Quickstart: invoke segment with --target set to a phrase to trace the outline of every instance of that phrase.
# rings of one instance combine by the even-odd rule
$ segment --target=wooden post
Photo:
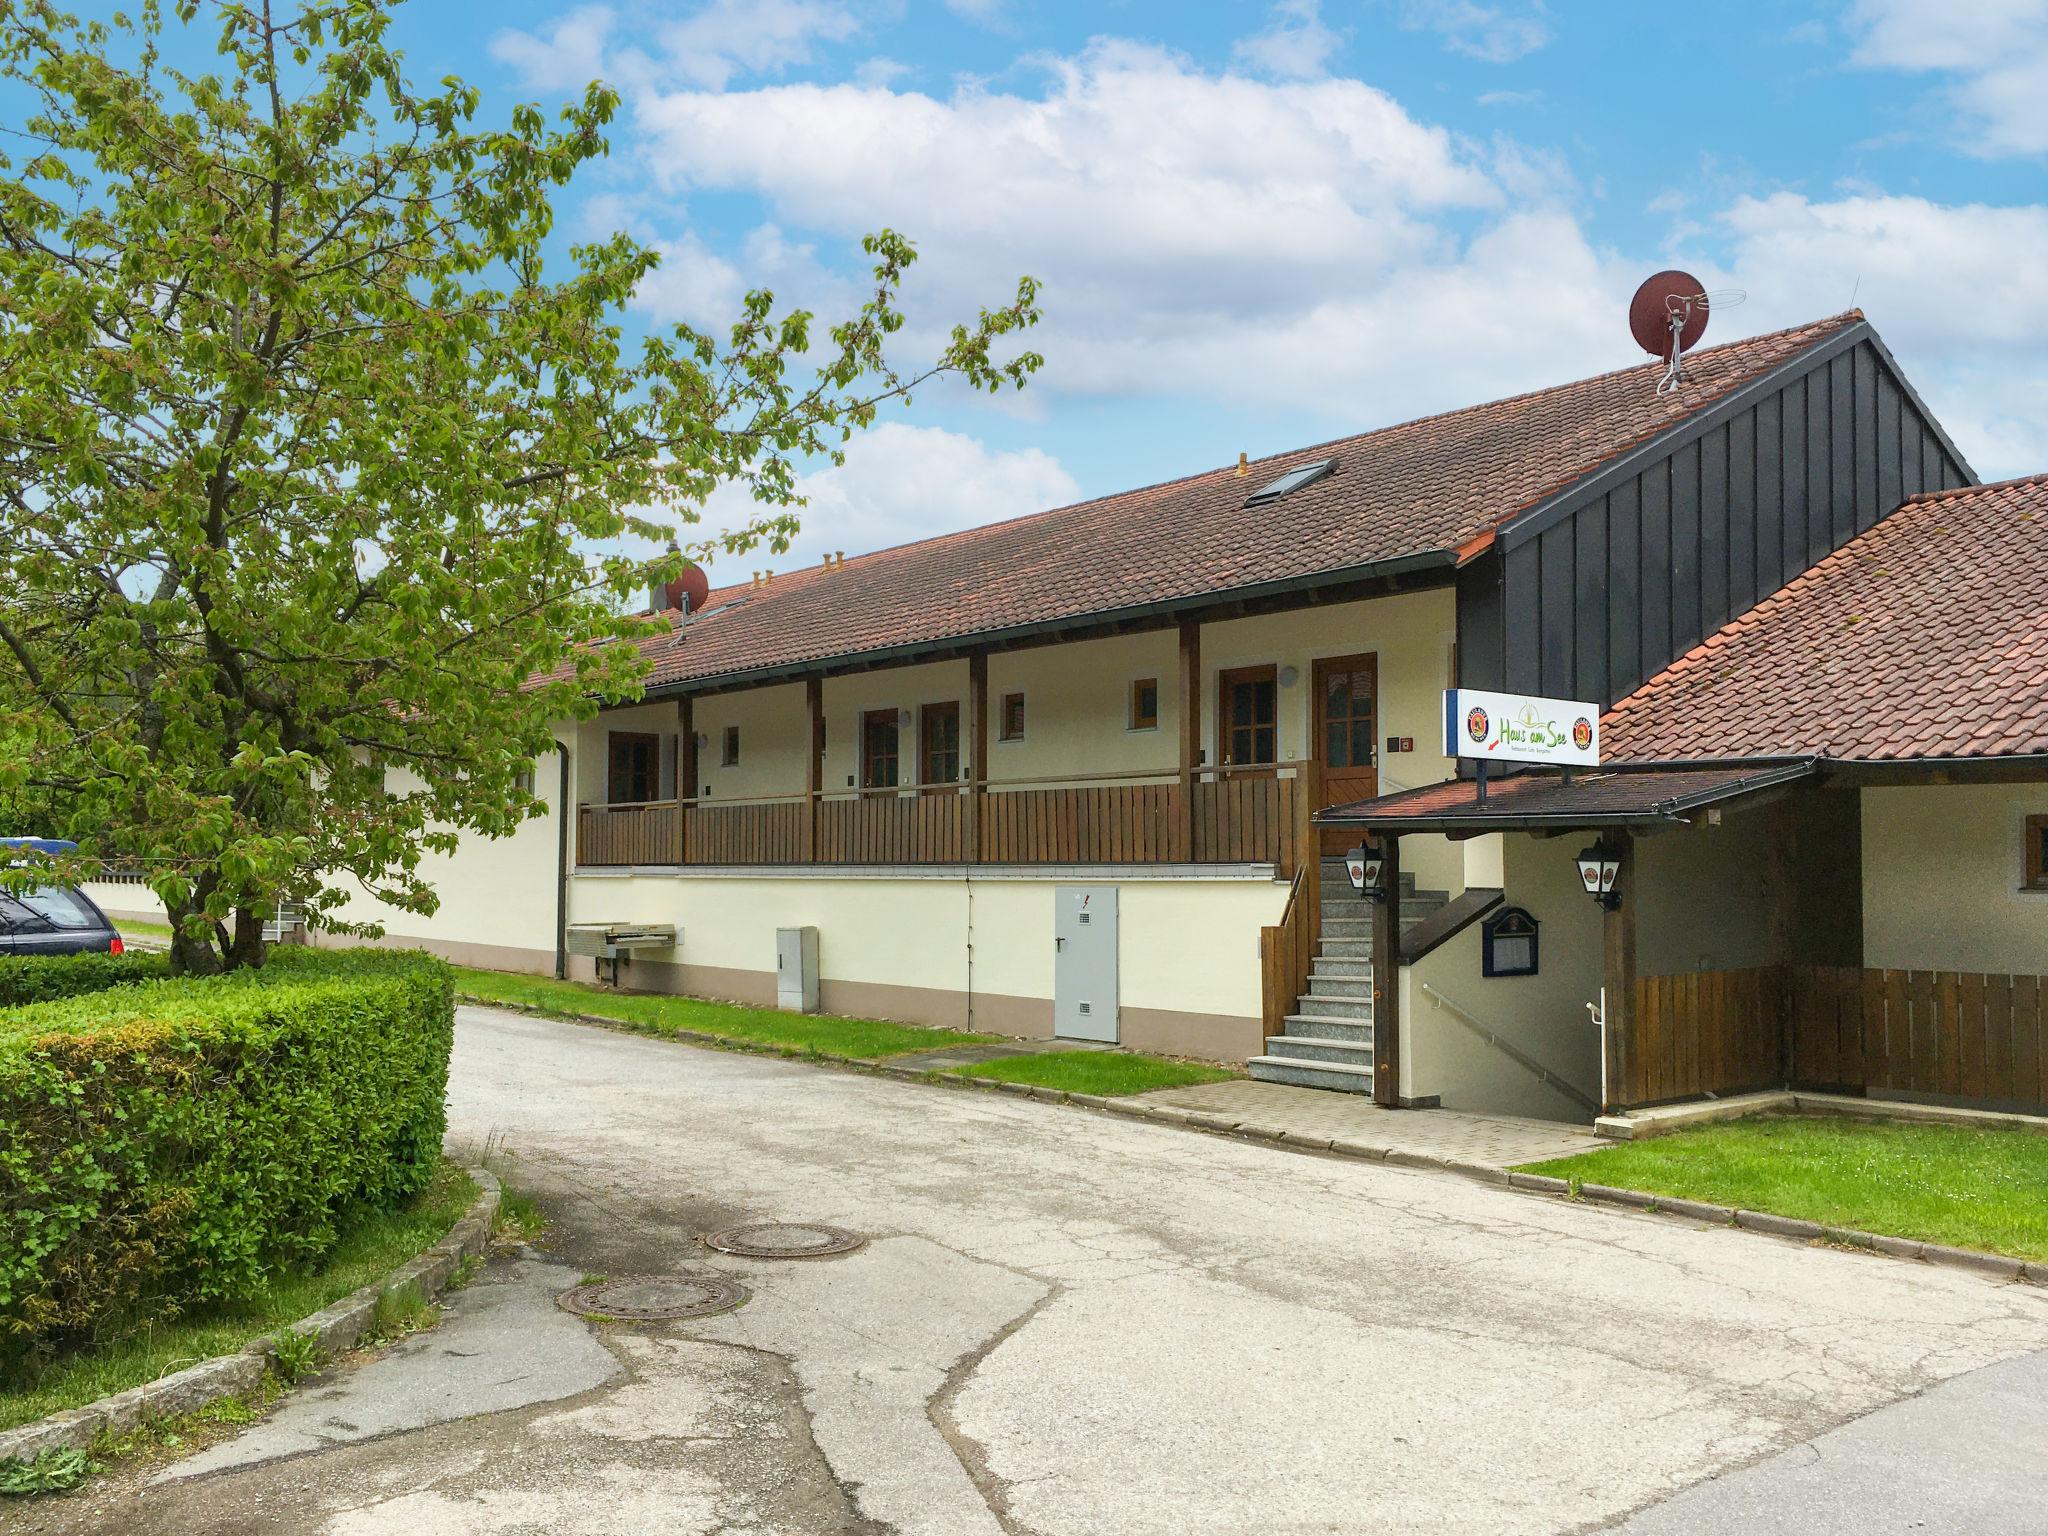
[[[1186,617],[1179,622],[1178,671],[1179,772],[1182,804],[1174,834],[1175,856],[1179,862],[1191,862],[1195,856],[1196,770],[1200,762],[1202,713],[1202,682],[1200,620]]]
[[[1637,968],[1637,905],[1643,894],[1635,888],[1632,837],[1623,831],[1609,835],[1619,863],[1615,887],[1621,898],[1619,906],[1603,911],[1603,1016],[1605,1040],[1605,1088],[1603,1110],[1608,1113],[1629,1106],[1635,1098],[1635,1027]]]
[[[1794,812],[1795,801],[1788,797],[1771,806],[1766,817],[1767,852],[1762,900],[1766,903],[1764,953],[1768,969],[1762,994],[1775,1011],[1780,1080],[1789,1087],[1794,1077],[1794,996],[1791,971],[1798,918],[1798,873],[1795,857],[1798,820]]]
[[[1398,837],[1382,833],[1384,900],[1373,904],[1372,960],[1373,1019],[1372,1032],[1374,1070],[1373,1098],[1376,1105],[1387,1108],[1400,1107],[1402,1025],[1399,1002],[1401,913],[1402,907]]]
[[[823,758],[825,742],[825,723],[822,704],[822,678],[814,675],[806,679],[806,705],[809,724],[809,747],[806,784],[806,797],[802,833],[802,851],[805,862],[815,862],[817,858],[817,828],[823,779]]]
[[[968,770],[969,792],[965,809],[964,846],[965,860],[972,865],[982,860],[982,819],[984,788],[988,775],[988,654],[979,650],[969,655],[969,718],[966,736],[969,758]]]
[[[688,842],[687,828],[693,802],[698,795],[697,754],[695,741],[693,697],[684,694],[677,699],[678,739],[677,743],[675,796],[676,800],[675,862],[680,865],[686,862]]]

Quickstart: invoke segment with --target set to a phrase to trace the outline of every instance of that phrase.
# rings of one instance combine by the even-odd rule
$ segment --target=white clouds
[[[1511,6],[1483,5],[1470,0],[1403,0],[1402,23],[1411,29],[1437,32],[1451,50],[1485,62],[1506,64],[1543,48],[1551,35],[1540,3]]]
[[[1820,201],[1785,193],[1736,201],[1718,221],[1734,243],[1725,263],[1700,269],[1707,281],[1741,285],[1751,298],[1739,315],[1743,332],[1789,324],[1848,307],[1852,292],[1979,472],[1996,476],[2048,467],[2048,418],[2040,408],[2048,396],[2048,270],[2032,254],[2048,245],[2048,207],[1943,206],[1920,198],[1873,195]]]
[[[731,569],[713,568],[714,581],[731,582],[764,565],[784,570],[818,563],[827,549],[863,552],[1057,506],[1079,499],[1079,487],[1058,461],[1040,450],[992,451],[977,439],[940,429],[890,422],[872,429],[849,444],[844,464],[804,476],[799,485],[809,504],[802,511],[803,528],[788,554],[770,557],[765,550],[734,558]],[[708,527],[737,526],[754,510],[743,489],[728,486],[712,496],[704,518]]]
[[[1341,37],[1321,21],[1319,0],[1282,0],[1274,7],[1273,20],[1265,30],[1236,43],[1234,55],[1240,63],[1257,72],[1285,79],[1311,79],[1323,75],[1329,60],[1342,45]]]
[[[681,20],[657,28],[649,48],[611,46],[617,19],[612,9],[598,4],[574,10],[541,37],[514,30],[502,31],[489,45],[493,57],[515,69],[527,85],[544,90],[575,90],[591,79],[606,78],[632,89],[656,88],[681,82],[713,90],[722,89],[737,76],[778,73],[813,61],[819,44],[849,40],[861,27],[853,12],[833,0],[712,0]]]
[[[542,36],[509,30],[499,33],[488,46],[492,57],[514,69],[526,85],[537,89],[568,92],[579,91],[589,82],[606,76],[605,50],[614,21],[613,11],[603,5],[588,5],[572,10]]]
[[[1950,0],[1857,0],[1846,19],[1858,40],[1850,59],[1861,66],[1915,72],[1939,72],[1956,77],[1945,94],[1971,149],[1991,156],[2033,156],[2048,153],[2048,0],[1970,0],[1961,6]]]

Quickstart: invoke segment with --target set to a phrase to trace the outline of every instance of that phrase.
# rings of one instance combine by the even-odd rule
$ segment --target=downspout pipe
[[[557,806],[558,840],[556,882],[555,965],[554,974],[557,979],[567,979],[568,957],[566,937],[568,879],[571,811],[571,757],[568,745],[557,738],[555,744],[559,759],[559,786]]]

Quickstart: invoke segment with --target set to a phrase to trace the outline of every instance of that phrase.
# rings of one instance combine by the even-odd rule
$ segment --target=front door
[[[1117,887],[1100,885],[1055,887],[1055,1037],[1114,1043],[1119,1039],[1118,992]]]
[[[649,803],[658,799],[660,740],[654,733],[610,732],[607,790],[608,803],[616,805]]]
[[[1319,659],[1314,666],[1314,713],[1313,750],[1319,754],[1323,807],[1372,798],[1379,793],[1376,763],[1376,653]],[[1356,831],[1324,829],[1321,841],[1324,854],[1341,854],[1359,841]]]
[[[1270,665],[1224,670],[1218,673],[1218,745],[1221,764],[1233,767],[1268,765],[1278,762],[1278,707],[1276,666]]]

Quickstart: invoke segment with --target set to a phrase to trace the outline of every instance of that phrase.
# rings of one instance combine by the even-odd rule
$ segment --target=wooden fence
[[[1823,1090],[1899,1092],[2021,1108],[2048,1107],[2048,977],[1794,965],[1638,979],[1632,1077],[1624,1103],[1640,1104],[1781,1085]]]

